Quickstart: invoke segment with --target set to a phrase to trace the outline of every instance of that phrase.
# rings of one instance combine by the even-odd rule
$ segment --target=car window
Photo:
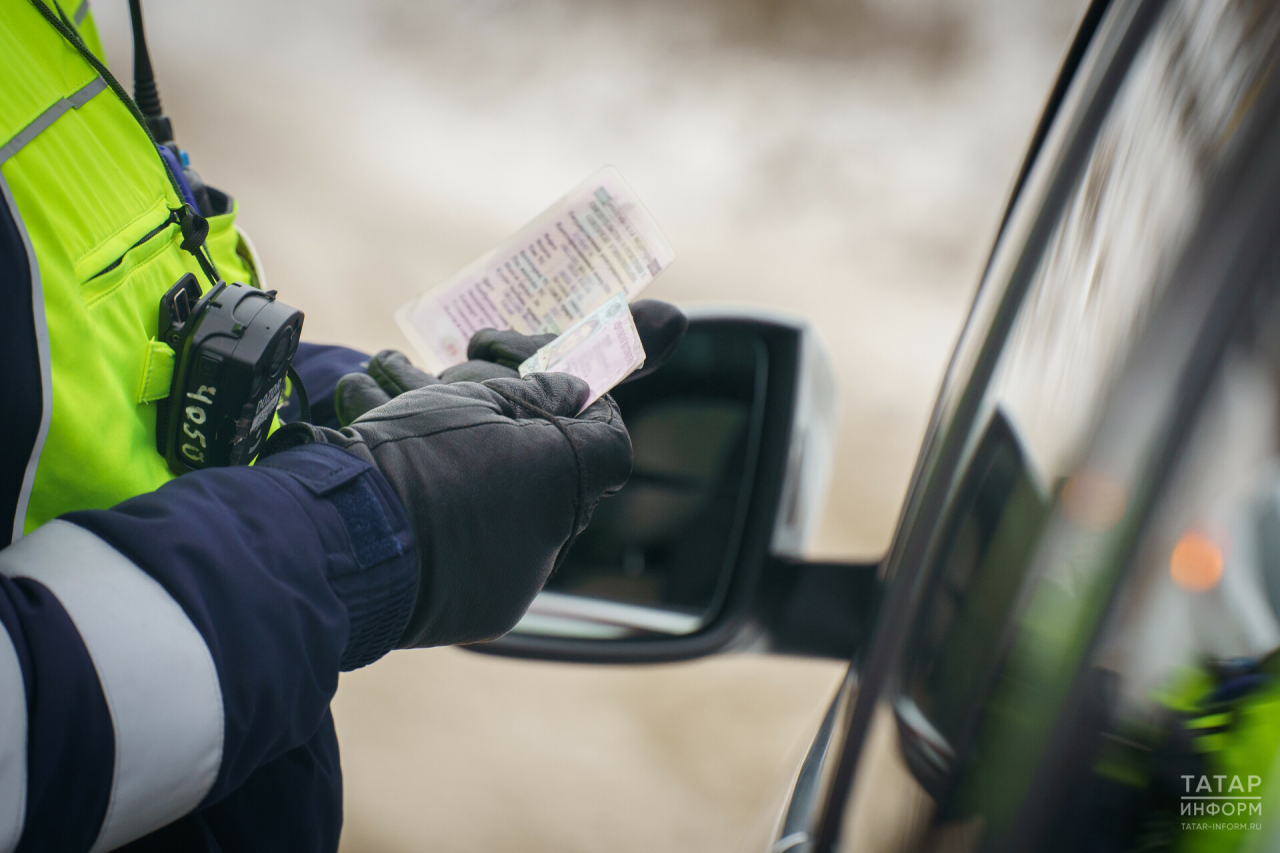
[[[1209,41],[1190,49],[1197,27],[1213,26],[1196,3],[1172,4],[1135,60],[1048,241],[981,404],[947,520],[935,534],[935,557],[926,581],[927,597],[918,615],[921,634],[936,633],[953,618],[935,603],[946,588],[991,581],[963,567],[990,559],[986,550],[997,547],[1021,557],[1013,571],[1021,572],[1044,516],[1034,508],[1047,505],[1075,468],[1130,349],[1142,333],[1197,220],[1206,189],[1221,155],[1220,132],[1246,91],[1247,74],[1234,73],[1223,79],[1211,63],[1229,44],[1241,65],[1257,64],[1262,57],[1236,49],[1241,31],[1220,34],[1224,43]],[[990,616],[973,624],[974,631],[994,631],[990,622],[1008,618],[1013,591],[1001,590],[1002,609],[989,599]],[[990,505],[981,552],[965,531],[983,526],[983,497]],[[956,661],[912,659],[909,667],[955,667]],[[1002,499],[973,488],[978,482],[1001,483]],[[994,534],[1007,513],[1016,519],[999,540]],[[947,647],[972,641],[956,635],[935,654],[952,655]],[[1097,512],[1107,512],[1105,495],[1090,498]],[[912,651],[927,659],[934,654],[924,642]],[[1007,469],[1002,479],[991,475],[993,467]],[[939,719],[941,728],[956,725]]]
[[[1040,352],[1062,352],[1062,369],[1049,359],[1022,356],[993,382],[1000,412],[1008,414],[1055,505],[1026,570],[1026,585],[999,661],[1000,676],[986,698],[982,721],[940,815],[951,828],[982,822],[982,837],[1027,845],[1029,849],[1106,849],[1105,840],[1079,837],[1093,818],[1109,822],[1113,806],[1125,810],[1119,791],[1075,784],[1109,759],[1084,749],[1110,716],[1117,694],[1129,689],[1131,699],[1170,685],[1169,671],[1154,658],[1131,659],[1143,676],[1127,687],[1107,665],[1084,666],[1119,581],[1135,564],[1127,556],[1169,463],[1164,456],[1182,438],[1203,376],[1219,358],[1214,342],[1237,293],[1255,286],[1271,289],[1274,260],[1256,260],[1275,243],[1274,216],[1256,207],[1275,195],[1264,134],[1273,134],[1274,113],[1260,93],[1275,85],[1271,71],[1280,30],[1280,14],[1271,3],[1171,4],[1148,46],[1149,57],[1165,57],[1162,73],[1143,75],[1139,64],[1131,81],[1150,80],[1146,98],[1157,101],[1175,81],[1181,94],[1168,100],[1171,120],[1162,127],[1145,107],[1137,111],[1157,143],[1180,139],[1166,173],[1131,168],[1126,189],[1147,229],[1161,222],[1178,253],[1152,253],[1146,291],[1114,297],[1109,316],[1092,318],[1086,296],[1108,284],[1095,273],[1083,277],[1075,297],[1060,299],[1059,316],[1085,318],[1069,336],[1061,329]],[[1173,542],[1155,545],[1168,572],[1212,572],[1215,544],[1183,525]],[[1223,456],[1209,481],[1200,482],[1194,502],[1231,504],[1230,489],[1249,491],[1244,466]],[[1171,634],[1188,630],[1188,621],[1166,611],[1156,618],[1161,630],[1141,633],[1146,650],[1183,663],[1204,655],[1172,642]],[[1195,210],[1195,221],[1151,211],[1151,205],[1179,181]],[[1235,396],[1266,408],[1272,392],[1240,378],[1266,372],[1258,366],[1230,370]],[[1106,367],[1106,350],[1085,352],[1088,341],[1123,341]],[[1244,433],[1216,437],[1239,453]],[[1121,741],[1135,732],[1117,725],[1106,736]],[[1134,235],[1120,216],[1109,230]],[[1131,178],[1150,172],[1147,194]],[[1144,281],[1131,267],[1119,280]],[[1031,299],[1023,318],[1044,308]]]
[[[1022,631],[1063,632],[1080,609],[1041,613],[1042,622],[1028,627],[1019,615],[1027,604],[1026,582],[1043,562],[1071,565],[1077,554],[1045,554],[1045,534],[1068,504],[1085,519],[1114,525],[1128,504],[1110,480],[1080,469],[1103,413],[1125,394],[1117,385],[1153,318],[1200,222],[1208,198],[1237,151],[1236,140],[1269,70],[1277,29],[1275,5],[1247,0],[1214,3],[1172,2],[1113,4],[1099,32],[1100,45],[1137,30],[1142,14],[1151,14],[1151,30],[1140,42],[1044,240],[1033,246],[1036,227],[1010,228],[991,275],[1028,275],[1025,292],[966,434],[960,468],[940,523],[932,525],[908,644],[891,691],[878,697],[844,824],[841,849],[907,849],[938,832],[975,840],[1008,828],[1037,759],[1036,750],[996,755],[987,747],[1009,675],[1006,660]],[[994,788],[970,779],[975,759],[1011,768]],[[1006,496],[995,513],[982,509],[983,488]],[[994,466],[1006,468],[1003,485],[977,486]],[[964,603],[979,592],[989,610],[973,605],[973,617],[963,618]],[[992,435],[1009,435],[992,462]],[[961,594],[950,591],[958,579],[970,586]],[[1060,583],[1072,585],[1070,567]],[[1056,504],[1056,515],[1040,510]]]

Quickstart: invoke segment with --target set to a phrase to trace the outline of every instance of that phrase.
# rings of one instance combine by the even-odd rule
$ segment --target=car
[[[515,632],[474,649],[491,654],[601,663],[672,661],[741,649],[848,659],[849,670],[802,763],[763,851],[1262,849],[1280,844],[1280,776],[1270,772],[1280,752],[1280,241],[1280,7],[1266,0],[1094,0],[1084,16],[1019,173],[982,280],[942,384],[889,552],[876,564],[812,564],[802,554],[828,485],[835,412],[829,359],[804,320],[731,308],[693,311],[688,337],[664,368],[615,392],[635,445],[635,475],[619,496],[605,503]]]

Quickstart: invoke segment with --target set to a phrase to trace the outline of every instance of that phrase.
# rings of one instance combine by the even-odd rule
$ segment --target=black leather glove
[[[518,375],[518,366],[557,336],[549,334],[528,336],[512,331],[486,329],[475,332],[468,345],[468,362],[443,370],[439,379],[445,382],[474,381]],[[672,354],[687,330],[688,320],[676,306],[657,300],[639,300],[629,305],[646,357],[644,366],[623,381],[630,382],[648,375],[660,367]]]
[[[588,521],[599,499],[620,489],[631,472],[631,441],[612,398],[604,397],[575,418],[589,391],[585,382],[566,374],[553,373],[475,383],[442,384],[414,368],[398,353],[369,368],[386,383],[421,383],[393,398],[367,375],[362,394],[347,396],[346,416],[357,395],[361,406],[382,399],[341,431],[298,423],[284,427],[269,440],[267,455],[298,444],[319,441],[341,446],[376,464],[400,499],[415,531],[420,579],[413,612],[397,647],[421,647],[482,641],[499,636],[514,626]]]

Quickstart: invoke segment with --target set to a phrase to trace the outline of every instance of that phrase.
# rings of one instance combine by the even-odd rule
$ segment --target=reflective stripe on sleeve
[[[48,330],[40,268],[22,217],[4,175],[0,171],[0,199],[7,207],[21,238],[28,260],[31,293],[32,319],[40,368],[42,401],[41,417],[36,437],[30,452],[20,488],[11,530],[10,541],[17,541],[24,535],[25,520],[37,468],[50,427],[52,408],[52,373]]]
[[[26,690],[19,661],[7,631],[0,627],[0,853],[10,853],[17,846],[23,827],[26,807],[27,755],[27,723]]]
[[[223,707],[217,672],[208,648],[189,618],[159,583],[95,535],[69,522],[54,520],[0,552],[0,573],[36,579],[54,593],[72,619],[97,670],[115,731],[115,761],[110,801],[93,851],[110,850],[174,820],[195,808],[214,784],[220,767],[223,739]]]
[[[50,126],[61,116],[72,109],[78,109],[98,94],[107,88],[106,82],[100,75],[68,97],[59,99],[16,134],[0,148],[0,164],[8,160]]]
[[[74,14],[73,19],[75,27],[78,28],[82,25],[89,11],[90,5],[89,0],[82,0]]]

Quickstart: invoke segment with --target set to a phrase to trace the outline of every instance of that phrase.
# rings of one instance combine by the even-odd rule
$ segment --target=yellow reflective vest
[[[107,507],[160,486],[173,476],[155,447],[155,402],[168,395],[173,368],[172,350],[156,340],[160,297],[187,271],[205,283],[194,257],[180,248],[181,232],[172,215],[183,203],[150,136],[99,68],[101,49],[84,1],[68,14],[48,0],[0,0],[0,193],[24,239],[32,266],[33,310],[44,391],[41,424],[13,521],[14,539],[67,511]],[[222,279],[256,284],[249,252],[235,228],[235,206],[227,214],[209,218],[208,248]]]

